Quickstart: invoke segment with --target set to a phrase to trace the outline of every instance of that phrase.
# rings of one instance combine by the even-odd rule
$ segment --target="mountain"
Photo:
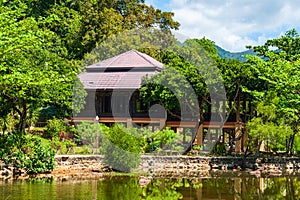
[[[255,55],[255,54],[252,49],[242,52],[233,53],[228,51],[227,51],[216,45],[217,51],[218,49],[218,54],[221,58],[234,59],[239,60],[243,62],[247,61],[246,60],[246,55]]]

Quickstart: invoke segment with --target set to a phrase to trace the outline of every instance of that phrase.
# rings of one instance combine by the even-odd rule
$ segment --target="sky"
[[[174,19],[181,24],[178,33],[188,38],[200,38],[205,37],[213,41],[219,46],[231,52],[238,52],[245,51],[248,44],[254,46],[263,44],[266,40],[279,37],[289,30],[295,28],[300,33],[300,0],[146,0],[145,3],[161,10],[174,12]]]

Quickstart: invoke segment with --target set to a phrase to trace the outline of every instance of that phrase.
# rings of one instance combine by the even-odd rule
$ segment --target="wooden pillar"
[[[131,118],[127,118],[127,123],[126,121],[127,125],[127,128],[132,127],[132,119]]]
[[[166,121],[163,117],[161,120],[160,118],[160,122],[159,129],[161,130],[165,128],[165,121]],[[177,133],[177,130],[176,131]]]
[[[202,146],[203,144],[203,124],[201,124],[198,129],[197,134],[197,145]]]
[[[241,125],[240,123],[236,123],[235,128],[235,138],[238,138],[241,134],[242,133],[241,130]],[[236,153],[240,153],[241,151],[241,139],[237,141],[235,141],[235,151]]]

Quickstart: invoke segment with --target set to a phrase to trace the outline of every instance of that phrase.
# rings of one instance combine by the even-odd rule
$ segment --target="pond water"
[[[89,199],[114,200],[157,199],[157,200],[166,199],[172,200],[179,199],[193,200],[200,199],[223,199],[227,200],[246,199],[300,199],[300,176],[292,176],[265,178],[258,178],[254,176],[229,177],[199,178],[154,178],[147,186],[141,187],[137,176],[132,176],[119,175],[115,176],[108,176],[100,180],[79,180],[57,181],[50,179],[35,179],[24,181],[0,181],[0,199],[52,199],[82,199],[91,200]]]

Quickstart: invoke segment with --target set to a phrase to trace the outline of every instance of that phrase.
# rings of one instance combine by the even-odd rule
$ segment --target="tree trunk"
[[[26,124],[27,112],[27,108],[26,103],[27,102],[23,101],[22,106],[22,112],[20,114],[20,120],[19,124],[18,131],[23,132],[25,131]]]
[[[292,151],[294,144],[294,140],[296,133],[292,134],[294,135],[291,135],[288,141],[287,146],[287,150],[286,154],[291,156],[293,152]]]
[[[261,146],[263,141],[259,141],[258,144],[255,155],[255,158],[258,158],[259,157],[260,149]]]

